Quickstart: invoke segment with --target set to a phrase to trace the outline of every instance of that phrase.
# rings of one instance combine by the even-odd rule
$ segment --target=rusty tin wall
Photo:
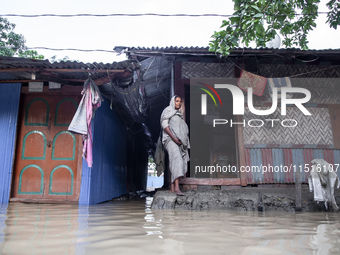
[[[300,149],[290,148],[246,148],[245,150],[246,162],[249,172],[246,172],[247,180],[247,184],[274,183],[295,183],[295,171],[301,171],[301,178],[304,183],[308,182],[309,172],[311,168],[310,161],[317,158],[323,159],[334,166],[334,169],[340,178],[340,150],[330,149],[320,149],[304,148]],[[258,169],[267,169],[267,171],[262,171]],[[271,165],[273,170],[269,171]]]

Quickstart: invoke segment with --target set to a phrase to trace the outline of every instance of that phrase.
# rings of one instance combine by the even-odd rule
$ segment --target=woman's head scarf
[[[178,96],[176,95],[171,98],[169,106],[164,109],[161,116],[161,122],[165,119],[169,119],[175,115],[177,113],[183,117],[184,111],[184,106],[183,101],[180,109],[176,110],[175,107],[175,99],[180,96]]]

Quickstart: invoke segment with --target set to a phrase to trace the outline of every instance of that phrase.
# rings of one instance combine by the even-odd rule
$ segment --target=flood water
[[[306,254],[340,254],[340,213],[294,213],[272,212],[244,212],[217,210],[213,211],[155,210],[150,209],[151,197],[146,200],[106,202],[102,204],[87,206],[48,204],[35,204],[11,203],[7,206],[0,209],[0,254],[158,254]]]

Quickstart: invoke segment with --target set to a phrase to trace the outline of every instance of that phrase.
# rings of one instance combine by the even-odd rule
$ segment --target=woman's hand
[[[166,127],[164,130],[171,138],[176,144],[180,146],[182,144],[181,140],[174,136],[169,127]]]
[[[178,145],[180,146],[182,144],[181,140],[175,137],[175,138],[174,142]]]

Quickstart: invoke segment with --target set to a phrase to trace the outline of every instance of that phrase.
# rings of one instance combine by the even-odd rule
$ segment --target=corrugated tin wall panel
[[[100,108],[96,111],[95,118],[93,122],[93,167],[89,169],[84,161],[83,166],[81,190],[79,204],[94,204],[110,200],[115,197],[119,197],[127,192],[126,183],[126,138],[127,134],[126,127],[115,111],[110,110],[109,103],[105,100]]]
[[[339,178],[340,178],[340,150],[333,150],[334,156],[334,158],[335,170]]]
[[[315,149],[314,152],[314,159],[324,159],[324,156],[323,149]]]
[[[264,168],[265,167],[267,167],[263,169],[264,171],[264,182],[269,183],[273,183],[274,180],[273,175],[273,171],[271,170],[273,165],[272,149],[261,149],[262,159]]]
[[[307,164],[308,171],[309,172],[305,173],[305,177],[308,181],[309,174],[310,176],[309,171],[310,171],[312,166],[311,161],[313,160],[314,156],[314,150],[312,149],[304,149],[304,159],[305,165]]]
[[[13,159],[15,148],[15,139],[17,123],[19,104],[21,84],[18,83],[10,84],[0,84],[0,151],[0,160],[1,164],[0,171],[0,204],[5,204],[9,202],[9,195],[11,184],[11,177],[13,165]]]
[[[272,149],[273,160],[273,164],[274,168],[275,166],[279,167],[280,166],[284,166],[284,157],[283,150],[281,149]],[[285,178],[284,173],[285,172],[279,171],[274,171],[274,182],[277,183],[284,183]]]
[[[300,171],[301,181],[304,182],[307,180],[305,176],[304,165],[304,156],[303,149],[292,149],[293,163],[292,167],[291,165],[290,167],[293,172],[294,176],[294,183],[295,181],[295,175],[296,171]]]
[[[325,149],[324,152],[324,160],[331,164],[334,164],[334,155],[333,150]]]
[[[253,149],[246,148],[245,150],[246,166],[252,171],[247,171],[247,184],[274,183],[295,183],[295,171],[301,171],[301,180],[304,184],[308,182],[309,172],[311,168],[311,161],[315,158],[324,158],[329,163],[333,165],[335,170],[340,179],[340,167],[336,168],[338,163],[340,166],[340,150],[322,149],[290,149],[292,148],[283,149],[275,148],[269,149],[251,148]],[[268,170],[271,165],[273,170],[269,171],[262,171],[266,166]],[[279,168],[283,171],[274,171]],[[261,171],[255,171],[259,169],[261,169]]]
[[[247,149],[246,147],[245,152],[245,161],[246,167],[250,167],[251,166],[251,162],[250,149]],[[246,177],[247,183],[253,183],[253,176],[251,172],[249,171],[246,172]]]
[[[283,149],[284,157],[284,165],[282,166],[289,166],[293,164],[292,151],[291,149]],[[285,180],[283,181],[286,183],[290,183],[294,182],[294,177],[293,172],[286,171],[288,172],[284,173]]]
[[[263,166],[261,151],[260,149],[251,149],[250,151],[252,171],[251,172],[253,175],[253,181],[256,183],[260,183],[264,182],[263,173],[264,172],[260,171],[262,164]]]

